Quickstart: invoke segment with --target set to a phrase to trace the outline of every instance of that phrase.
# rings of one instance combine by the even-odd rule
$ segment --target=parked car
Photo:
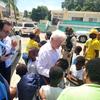
[[[21,23],[17,23],[13,28],[13,29],[17,34],[21,35],[29,33],[33,31],[33,28],[34,30],[37,26],[37,22],[19,22]]]
[[[89,31],[76,31],[75,34],[77,38],[78,41],[82,43],[85,43],[86,41],[89,37]]]

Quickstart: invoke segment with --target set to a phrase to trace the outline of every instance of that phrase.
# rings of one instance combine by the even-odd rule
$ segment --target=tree
[[[49,11],[48,14],[48,20],[51,21],[51,11]]]
[[[37,9],[33,8],[32,11],[32,12],[31,16],[32,20],[39,21],[41,18],[42,20],[45,19],[46,16],[48,16],[48,11],[47,7],[43,6],[38,6]]]
[[[86,11],[95,11],[100,12],[100,6],[99,8],[100,4],[100,0],[86,0],[84,4],[83,10]]]
[[[10,14],[11,7],[14,11],[15,19],[17,18],[17,15],[19,15],[19,11],[16,5],[17,1],[18,0],[0,0],[3,2],[8,6],[9,10],[9,16]]]
[[[65,0],[62,4],[62,8],[65,8],[69,10],[74,10],[81,11],[79,10],[84,11],[95,11],[100,12],[100,0]]]
[[[77,5],[77,8],[76,6],[75,11],[81,11],[81,6],[79,5]]]

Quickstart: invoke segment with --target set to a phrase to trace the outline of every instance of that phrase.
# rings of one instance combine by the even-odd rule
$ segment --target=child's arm
[[[70,72],[67,76],[66,79],[67,79],[74,84],[78,86],[79,85],[83,84],[83,80],[80,80],[72,75],[71,70]]]
[[[85,46],[84,45],[83,52],[84,57],[85,56],[87,47]]]
[[[41,88],[40,88],[39,92],[40,100],[46,100],[46,98],[44,90]]]

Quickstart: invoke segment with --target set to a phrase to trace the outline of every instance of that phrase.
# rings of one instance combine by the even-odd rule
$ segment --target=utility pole
[[[16,12],[16,8],[14,0],[12,0],[12,4],[14,12],[14,15],[16,23],[17,23],[17,17]]]
[[[9,18],[11,14],[10,2],[10,0],[8,0],[8,8]]]

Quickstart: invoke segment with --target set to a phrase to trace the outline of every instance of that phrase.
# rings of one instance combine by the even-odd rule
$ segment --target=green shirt
[[[76,87],[69,87],[63,90],[63,91],[60,95],[57,100],[100,100],[100,85],[94,84],[84,84],[84,85]]]

